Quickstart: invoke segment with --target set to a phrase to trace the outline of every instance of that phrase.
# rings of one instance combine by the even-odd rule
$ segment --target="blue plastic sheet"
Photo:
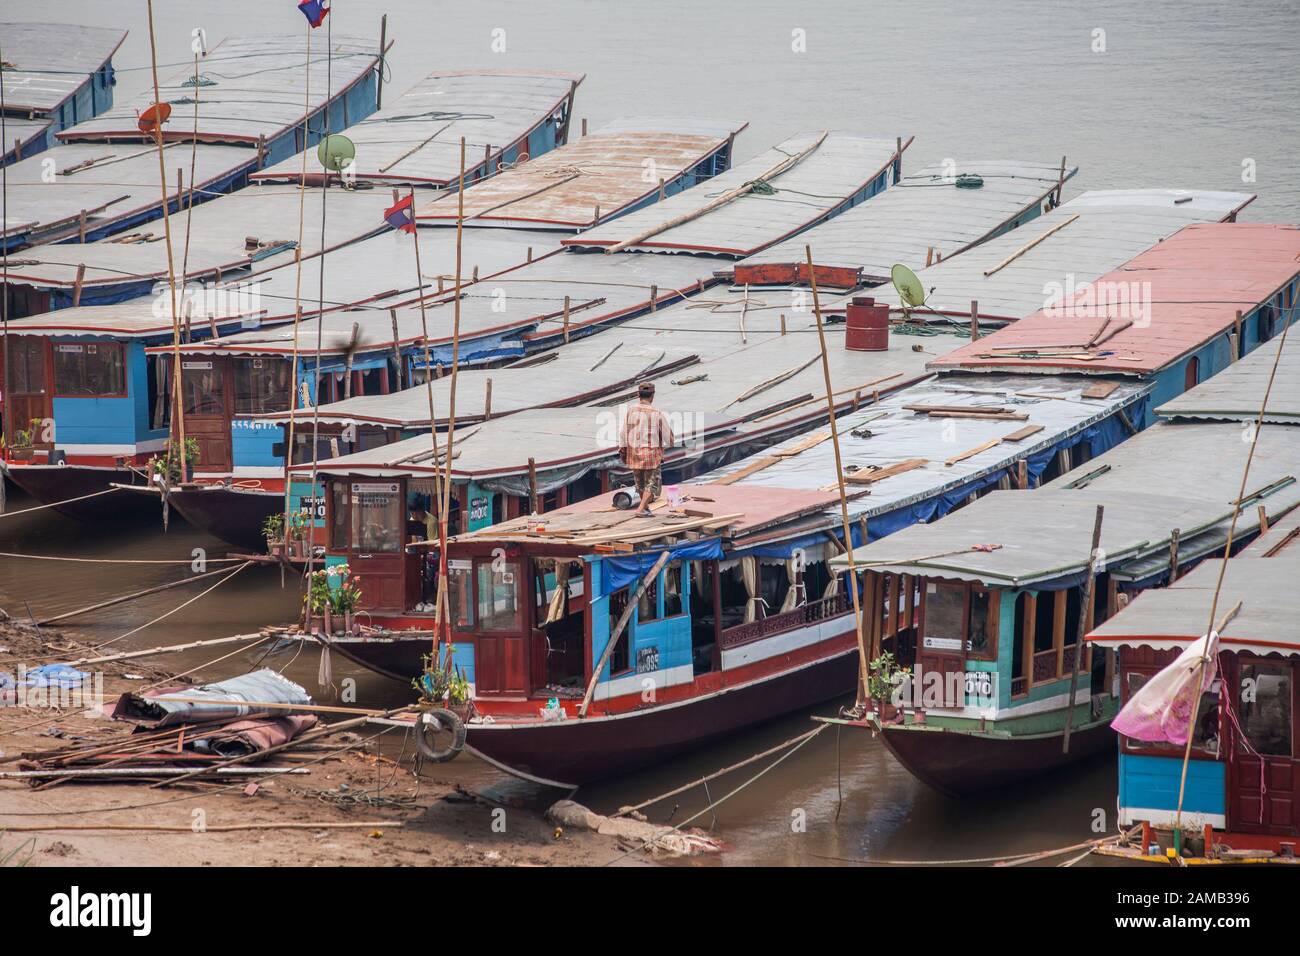
[[[657,549],[624,556],[607,558],[604,562],[604,594],[609,594],[638,581],[648,573],[665,549]],[[669,561],[684,560],[716,560],[724,557],[720,540],[715,538],[681,544],[668,549]]]

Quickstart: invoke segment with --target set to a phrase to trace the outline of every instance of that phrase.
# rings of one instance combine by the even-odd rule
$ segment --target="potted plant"
[[[154,481],[164,483],[169,487],[180,483],[182,479],[181,455],[178,451],[178,442],[169,439],[165,453],[162,457],[154,456],[148,461],[149,469]],[[199,445],[197,439],[187,438],[184,443],[184,450],[183,454],[186,472],[199,458]]]
[[[910,676],[910,668],[898,666],[894,654],[886,652],[868,663],[867,689],[869,698],[875,702],[878,719],[882,723],[896,719],[900,710],[893,699],[897,690],[906,678]]]
[[[16,461],[27,461],[33,458],[33,429],[17,429],[14,434],[12,442],[9,447],[9,459]]]
[[[330,582],[330,594],[329,609],[333,615],[341,615],[345,633],[353,634],[354,626],[353,616],[359,604],[362,594],[358,578],[354,577],[346,564],[334,566],[328,570],[328,578],[337,579],[337,583]]]
[[[419,695],[422,703],[448,708],[465,722],[471,718],[472,703],[469,682],[460,668],[447,668],[434,664],[432,654],[423,654],[424,670],[420,676],[412,680],[412,685]]]
[[[289,557],[296,559],[305,559],[310,556],[310,549],[307,542],[310,530],[308,513],[301,511],[290,514],[287,529]]]
[[[314,632],[317,622],[324,622],[325,633],[329,633],[330,588],[327,571],[322,569],[311,573],[308,578],[308,589],[304,600],[306,615],[306,629]]]
[[[268,554],[275,557],[281,557],[284,553],[284,532],[285,526],[284,515],[277,512],[266,517],[262,526],[262,532],[266,542]]]

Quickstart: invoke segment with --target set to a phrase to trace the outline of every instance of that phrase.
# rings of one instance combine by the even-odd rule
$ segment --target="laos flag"
[[[329,7],[321,0],[303,0],[298,5],[298,9],[303,13],[312,28],[319,27],[329,12]]]
[[[414,234],[416,230],[413,215],[413,196],[408,195],[386,210],[383,217],[393,228],[407,233]]]

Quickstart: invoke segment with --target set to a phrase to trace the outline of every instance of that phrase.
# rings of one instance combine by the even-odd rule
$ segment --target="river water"
[[[376,5],[337,0],[332,16],[335,31],[378,37],[380,12],[388,12],[392,50],[387,90],[398,93],[435,68],[528,67],[587,72],[575,109],[593,125],[627,114],[706,116],[750,122],[736,144],[739,161],[802,129],[836,128],[917,136],[905,168],[951,158],[1023,158],[1057,162],[1063,153],[1082,168],[1066,196],[1083,189],[1164,186],[1258,192],[1242,219],[1296,222],[1300,217],[1300,166],[1296,162],[1300,10],[1292,0],[958,4],[670,0],[659,2],[442,3],[396,0]],[[937,795],[913,779],[865,731],[830,729],[698,823],[712,827],[730,848],[722,863],[830,863],[840,859],[957,859],[1061,846],[1093,837],[1095,820],[1114,829],[1115,775],[1111,756],[1014,792],[959,802]],[[45,511],[0,520],[0,550],[78,558],[189,561],[194,547],[218,558],[227,547],[177,521],[165,535],[160,523],[80,525]],[[153,564],[75,564],[0,558],[0,608],[41,617],[177,578],[184,568]],[[299,599],[293,577],[283,589],[276,569],[250,568],[194,605],[112,646],[128,649],[225,636],[296,617]],[[226,0],[222,4],[157,3],[160,62],[188,64],[190,30],[204,27],[211,43],[226,33],[300,31],[303,23],[291,0]],[[605,811],[655,795],[805,731],[807,713],[775,721],[661,768],[583,791],[579,799]],[[131,30],[116,59],[119,102],[146,88],[149,39],[142,0],[5,0],[5,20],[70,20]],[[110,640],[176,607],[199,590],[195,586],[152,596],[72,622],[71,632],[95,642]],[[469,756],[438,769],[438,777],[542,800]],[[334,660],[334,678],[355,677],[363,706],[408,701],[409,688]],[[316,693],[318,651],[289,652],[265,660]],[[699,789],[651,810],[651,819],[681,821],[706,805]],[[216,649],[166,658],[177,672],[218,656]],[[765,765],[766,761],[717,782],[710,794],[716,799]],[[260,651],[238,655],[222,667],[224,675],[258,663]],[[10,511],[31,504],[10,489]]]

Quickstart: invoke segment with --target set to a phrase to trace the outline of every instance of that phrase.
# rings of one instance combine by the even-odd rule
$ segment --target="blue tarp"
[[[604,562],[603,587],[603,596],[635,583],[647,574],[665,549],[658,549],[617,557],[606,558]],[[718,560],[724,557],[720,539],[713,539],[694,541],[667,549],[670,561],[681,560]]]

